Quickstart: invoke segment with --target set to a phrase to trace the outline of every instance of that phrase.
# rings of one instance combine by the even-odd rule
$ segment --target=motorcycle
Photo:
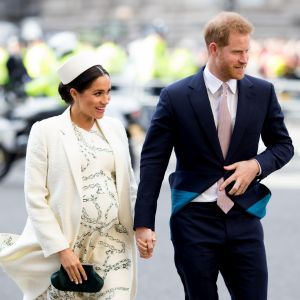
[[[13,164],[17,160],[25,157],[27,144],[31,128],[34,123],[43,119],[61,114],[65,110],[67,106],[58,101],[57,99],[48,97],[36,97],[32,98],[26,98],[23,102],[19,102],[14,108],[10,104],[10,109],[5,109],[0,118],[0,181],[7,175]],[[107,115],[118,118],[124,124],[129,141],[129,149],[133,167],[135,167],[137,161],[133,143],[132,127],[136,125],[138,126],[139,112],[140,108],[138,102],[132,100],[123,95],[117,94],[113,95],[113,99],[107,109]]]
[[[4,178],[9,171],[14,161],[19,157],[23,157],[25,154],[25,150],[26,146],[22,137],[18,136],[18,132],[22,131],[25,127],[25,123],[21,121],[10,121],[4,118],[0,117],[0,180]]]
[[[57,115],[63,112],[66,107],[60,105],[56,99],[41,97],[36,99],[28,98],[23,103],[19,103],[14,107],[10,106],[2,111],[2,115],[0,118],[0,181],[7,175],[14,162],[19,159],[25,157],[28,139],[31,128],[34,123],[48,117]]]

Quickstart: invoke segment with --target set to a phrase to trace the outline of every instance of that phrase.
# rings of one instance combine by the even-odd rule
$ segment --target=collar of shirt
[[[218,91],[223,83],[223,82],[211,73],[207,65],[204,70],[204,75],[205,83],[207,87],[213,95]],[[232,94],[236,94],[237,90],[237,80],[234,79],[230,79],[230,80],[225,83],[227,83]]]

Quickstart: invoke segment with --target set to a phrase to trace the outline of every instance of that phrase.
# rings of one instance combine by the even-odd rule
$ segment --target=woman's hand
[[[69,277],[72,282],[75,282],[75,284],[82,283],[82,279],[87,280],[87,276],[78,258],[70,248],[68,248],[58,252],[60,259],[62,265],[68,274]]]
[[[138,227],[140,228],[136,228],[136,239],[137,245],[140,255],[141,258],[143,258],[147,259],[152,257],[154,248],[156,243],[156,234],[151,229],[143,227]]]

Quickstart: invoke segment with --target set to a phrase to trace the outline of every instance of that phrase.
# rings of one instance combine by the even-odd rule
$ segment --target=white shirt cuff
[[[259,168],[259,171],[257,175],[255,176],[260,176],[262,172],[262,170],[259,162],[255,159],[254,159],[256,162]]]

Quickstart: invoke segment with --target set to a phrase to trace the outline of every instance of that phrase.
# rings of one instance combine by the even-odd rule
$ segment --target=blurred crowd
[[[253,40],[251,44],[250,57],[248,68],[248,73],[260,76],[269,79],[281,78],[292,79],[300,79],[300,40],[292,39],[288,40],[284,39],[276,39],[268,38],[270,39],[258,40]]]
[[[144,36],[125,45],[119,44],[115,39],[106,37],[97,43],[92,43],[82,40],[78,34],[64,31],[53,34],[45,39],[40,28],[31,24],[27,33],[24,29],[21,35],[13,35],[0,45],[0,85],[7,91],[13,91],[18,97],[31,96],[57,96],[58,79],[56,73],[57,67],[71,55],[80,51],[93,50],[98,52],[104,67],[109,71],[111,75],[122,80],[125,84],[146,85],[157,81],[161,86],[194,73],[206,62],[206,50],[204,46],[200,47],[199,41],[183,40],[173,47],[168,44],[167,33],[164,27],[159,25],[153,26]],[[248,73],[269,79],[279,78],[300,79],[300,40],[271,39],[262,40],[252,40]]]

